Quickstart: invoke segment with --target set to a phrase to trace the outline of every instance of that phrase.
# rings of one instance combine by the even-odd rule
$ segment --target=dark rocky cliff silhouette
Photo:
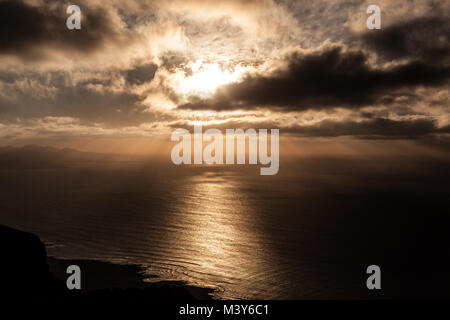
[[[17,297],[48,297],[57,296],[64,293],[65,289],[64,284],[53,276],[50,272],[47,263],[47,259],[45,246],[36,235],[24,232],[0,225],[1,264],[0,271],[1,285],[0,290],[2,296]]]
[[[45,246],[36,235],[0,225],[0,246],[1,254],[0,281],[0,297],[36,299],[145,299],[168,300],[183,300],[210,299],[211,290],[189,286],[179,282],[166,282],[158,284],[142,284],[138,287],[128,288],[98,288],[94,290],[68,290],[64,282],[56,277],[50,270]],[[95,265],[98,270],[100,262],[94,262],[84,261],[85,265]],[[59,265],[70,264],[70,260],[60,260]],[[116,272],[113,276],[120,276]],[[111,265],[106,267],[111,270]],[[52,259],[54,265],[56,259]],[[101,269],[95,272],[102,272]]]

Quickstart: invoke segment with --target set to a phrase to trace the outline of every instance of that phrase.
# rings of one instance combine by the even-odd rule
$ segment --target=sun
[[[201,61],[194,64],[192,68],[192,74],[184,79],[182,86],[184,92],[191,95],[207,96],[213,94],[218,87],[234,82],[237,82],[242,74],[242,69],[240,66],[236,66],[233,70],[222,69],[218,63],[204,64]]]

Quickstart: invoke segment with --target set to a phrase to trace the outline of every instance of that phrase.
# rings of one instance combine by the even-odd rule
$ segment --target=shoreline
[[[215,292],[213,289],[189,285],[185,282],[173,280],[163,280],[155,282],[147,282],[144,280],[158,276],[144,275],[144,267],[136,264],[116,264],[111,262],[85,259],[60,259],[53,256],[47,256],[47,262],[50,271],[56,278],[65,283],[68,276],[65,271],[69,265],[76,265],[80,267],[82,276],[81,279],[82,284],[81,291],[91,294],[95,294],[99,292],[123,290],[139,290],[144,291],[149,288],[154,289],[168,288],[172,290],[184,290],[196,300],[209,300],[213,299],[211,294]]]

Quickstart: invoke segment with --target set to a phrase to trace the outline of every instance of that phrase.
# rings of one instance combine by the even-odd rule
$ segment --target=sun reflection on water
[[[214,287],[219,289],[219,298],[252,297],[255,290],[261,293],[257,283],[258,275],[266,272],[267,262],[262,259],[264,249],[261,245],[261,235],[257,231],[255,214],[248,202],[248,195],[242,190],[238,181],[217,173],[209,172],[199,176],[190,177],[174,191],[176,202],[170,210],[170,217],[174,220],[167,222],[179,228],[175,239],[171,239],[173,255],[183,262],[183,268],[175,269],[176,276],[195,285]]]

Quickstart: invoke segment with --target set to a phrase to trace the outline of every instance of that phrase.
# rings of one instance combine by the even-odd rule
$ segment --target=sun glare
[[[244,71],[240,66],[236,66],[233,71],[221,69],[220,65],[216,63],[210,64],[203,64],[199,62],[192,67],[192,75],[189,76],[183,79],[182,87],[182,91],[188,94],[193,94],[203,96],[213,94],[215,90],[219,87],[233,82],[237,82]]]

